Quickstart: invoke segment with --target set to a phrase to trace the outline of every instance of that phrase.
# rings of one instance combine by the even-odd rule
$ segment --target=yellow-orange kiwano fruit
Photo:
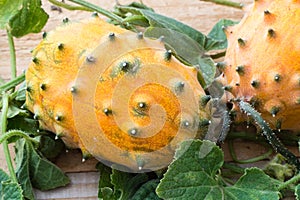
[[[252,103],[261,114],[264,119],[270,124],[273,129],[287,129],[296,131],[300,130],[300,62],[300,2],[292,0],[258,0],[253,4],[239,24],[225,29],[228,40],[228,47],[223,68],[223,73],[220,79],[225,84],[225,88],[228,92],[228,99],[233,98],[239,98]]]
[[[181,141],[196,137],[203,137],[210,119],[209,104],[209,98],[198,83],[196,69],[184,65],[171,56],[171,51],[166,51],[162,42],[144,38],[142,34],[137,34],[107,23],[95,16],[91,19],[79,22],[67,22],[53,31],[46,34],[43,40],[33,51],[33,60],[26,73],[27,95],[26,102],[28,109],[32,111],[44,129],[54,132],[71,148],[81,148],[84,154],[91,154],[101,161],[126,167],[129,171],[148,170],[155,170],[166,166],[172,159],[174,151]]]

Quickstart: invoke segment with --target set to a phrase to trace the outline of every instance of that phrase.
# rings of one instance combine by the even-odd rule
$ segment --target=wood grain
[[[244,12],[242,10],[216,5],[208,2],[204,2],[197,0],[181,1],[183,0],[144,0],[143,3],[155,9],[156,12],[176,19],[189,25],[204,33],[208,33],[209,31],[217,21],[223,18],[236,20],[240,20],[242,17]],[[81,154],[77,151],[71,151],[71,152],[63,154],[54,162],[60,167],[66,172],[67,172],[71,179],[71,183],[68,187],[46,192],[36,191],[37,199],[55,199],[59,200],[76,199],[88,200],[89,199],[97,199],[97,183],[99,175],[95,170],[95,164],[98,162],[94,159],[91,159],[84,163],[81,162]],[[39,34],[31,34],[24,37],[15,39],[15,43],[17,56],[17,65],[19,74],[27,68],[31,60],[30,50],[32,50],[40,41],[43,35]],[[43,0],[43,8],[49,13],[50,17],[48,22],[43,31],[50,31],[60,24],[63,18],[67,17],[72,20],[78,20],[86,18],[90,16],[90,13],[79,11],[68,11],[63,9],[62,13],[55,11],[51,11],[51,4],[47,1]],[[0,76],[6,80],[10,78],[9,50],[5,31],[1,30],[0,33]],[[104,8],[111,10],[113,7],[115,2],[106,0],[89,0],[89,2],[94,3]],[[0,168],[6,168],[2,147],[0,147]],[[124,0],[120,0],[119,3],[124,4],[129,3],[132,1]],[[247,5],[252,1],[250,0],[242,0],[241,2]],[[260,149],[259,152],[264,151],[264,149]]]

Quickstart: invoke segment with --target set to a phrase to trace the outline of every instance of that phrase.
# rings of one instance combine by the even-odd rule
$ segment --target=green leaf
[[[139,200],[143,199],[144,200],[160,200],[160,199],[155,192],[155,190],[159,183],[159,180],[150,180],[142,185],[132,197],[131,200]]]
[[[26,84],[24,81],[23,84],[21,84],[17,91],[17,94],[15,98],[17,101],[21,101],[25,102],[26,98]]]
[[[8,173],[4,172],[1,168],[0,170],[0,193],[1,195],[2,187],[2,183],[11,179],[10,178],[7,174]]]
[[[139,174],[135,174],[123,172],[113,169],[112,171],[111,178],[111,182],[114,186],[114,196],[119,200],[126,200],[131,198],[139,187],[140,187],[142,183],[146,182],[148,180],[148,176],[147,175],[143,173]]]
[[[9,105],[8,109],[7,118],[12,118],[18,115],[26,116],[27,115],[28,117],[28,113],[29,114],[27,110],[20,109],[18,106],[13,105]]]
[[[53,189],[59,187],[64,186],[69,183],[68,177],[56,166],[43,157],[39,155],[39,154],[36,150],[31,142],[21,139],[16,142],[16,164],[17,162],[16,172],[18,179],[24,191],[24,195],[26,198],[33,199],[32,187],[42,190],[46,190]]]
[[[141,12],[143,16],[147,18],[151,27],[157,27],[170,29],[184,34],[188,36],[195,41],[203,48],[205,44],[207,39],[205,35],[193,28],[174,19],[158,14],[148,10],[140,10],[142,9],[138,10]]]
[[[2,183],[1,200],[23,200],[22,189],[19,184],[14,182],[8,181]]]
[[[144,173],[138,174],[129,173],[116,170],[109,167],[101,163],[97,163],[97,168],[100,172],[100,176],[98,188],[98,197],[99,199],[108,200],[123,200],[132,199],[132,197],[143,183],[145,183],[148,179],[148,175]]]
[[[25,35],[29,33],[39,33],[46,23],[48,19],[48,14],[42,9],[40,0],[16,0],[12,1],[8,0],[2,0],[0,3],[0,14],[1,12],[0,21],[0,29],[8,28],[11,34],[16,37],[20,37]]]
[[[10,19],[15,15],[19,12],[18,11],[22,5],[22,0],[0,0],[0,29],[5,29],[7,24],[8,24]]]
[[[264,174],[262,170],[256,168],[248,169],[243,176],[239,179],[235,185],[226,187],[224,186],[220,176],[217,172],[218,172],[223,163],[224,156],[222,150],[213,143],[209,141],[191,140],[183,142],[176,152],[174,161],[170,165],[167,171],[156,190],[158,196],[164,199],[230,199],[234,200],[245,199],[249,200],[268,199],[279,199],[279,193],[277,189],[277,181]]]
[[[42,135],[38,137],[37,137],[39,141],[40,144],[38,149],[42,154],[44,156],[48,159],[52,159],[55,158],[61,153],[65,146],[62,140],[60,139],[55,139],[53,134],[50,135]]]
[[[151,27],[147,28],[144,34],[146,37],[153,38],[157,39],[163,36],[163,41],[167,46],[168,48],[172,50],[173,53],[178,56],[186,62],[193,65],[197,63],[197,58],[205,53],[204,49],[194,40],[185,34],[170,29],[164,28],[154,27]]]
[[[197,69],[199,74],[201,75],[200,78],[198,78],[203,88],[206,88],[212,84],[215,79],[216,69],[214,62],[210,57],[203,56],[199,56],[197,59],[196,69]]]
[[[30,170],[29,172],[30,164],[30,153],[26,147],[27,146],[25,140],[23,139],[19,139],[21,140],[16,141],[16,155],[15,159],[16,165],[16,174],[18,181],[20,184],[23,190],[24,197],[28,198],[29,199],[35,199],[32,186],[30,179]]]
[[[15,116],[15,117],[8,119],[8,121],[7,130],[18,129],[19,129],[25,132],[33,135],[37,135],[37,131],[39,128],[39,126],[38,121],[28,117],[20,116]]]
[[[112,191],[113,186],[111,182],[111,177],[110,177],[112,173],[112,169],[109,167],[101,163],[98,163],[96,167],[99,171],[100,173],[100,177],[98,185],[98,198],[102,198],[105,199],[104,197],[108,195],[114,194],[113,193],[113,189]]]
[[[271,178],[262,171],[261,169],[257,168],[247,168],[244,175],[238,180],[234,186],[225,188],[225,192],[226,192],[225,196],[229,196],[227,197],[234,196],[236,200],[240,199],[247,199],[252,200],[256,199],[265,200],[274,199],[279,199],[278,183],[279,182],[274,179]]]
[[[48,190],[67,185],[70,181],[68,177],[65,175],[63,171],[45,158],[39,155],[37,151],[34,148],[32,144],[28,142],[27,147],[30,153],[30,169],[29,167],[32,185],[36,188],[42,190]]]
[[[138,6],[134,7],[134,6],[129,5],[127,6],[118,6],[116,7],[118,12],[116,13],[119,14],[120,12],[121,17],[125,17],[125,18],[129,15],[141,15],[147,19],[149,24],[150,29],[151,27],[171,29],[172,30],[183,34],[189,37],[193,40],[197,42],[203,49],[208,39],[203,33],[202,33],[191,27],[187,25],[172,18],[168,17],[156,13],[151,9],[147,8],[139,8]]]
[[[144,16],[140,15],[133,15],[131,16],[127,16],[126,19],[125,17],[123,21],[131,24],[131,25],[144,27],[148,27],[149,25],[148,21]]]
[[[295,195],[297,200],[300,200],[300,184],[298,184],[295,188]]]
[[[208,39],[205,45],[205,49],[208,50],[213,50],[226,49],[227,47],[227,39],[225,34],[223,30],[224,27],[231,26],[235,24],[237,24],[238,23],[231,20],[223,19],[221,19],[212,29],[208,35]]]

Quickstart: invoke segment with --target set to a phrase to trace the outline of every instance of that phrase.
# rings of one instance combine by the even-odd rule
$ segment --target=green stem
[[[281,154],[286,158],[288,163],[295,165],[298,171],[300,171],[300,162],[296,156],[283,145],[281,141],[280,141],[272,130],[269,126],[261,116],[249,103],[240,100],[239,99],[238,104],[241,110],[246,113],[253,118],[255,122],[261,129],[263,134],[271,145],[275,151]]]
[[[268,158],[273,152],[273,150],[271,148],[265,153],[259,156],[252,158],[244,160],[239,160],[236,155],[235,150],[234,152],[233,142],[234,141],[230,140],[228,142],[229,151],[233,160],[238,163],[243,164],[245,164],[257,162]]]
[[[231,7],[235,8],[242,9],[244,5],[241,3],[239,3],[227,0],[200,0],[202,1],[211,2],[217,4]]]
[[[5,92],[9,90],[14,88],[25,80],[25,75],[23,72],[23,74],[17,77],[16,77],[13,79],[0,86],[0,92]]]
[[[245,169],[236,165],[226,162],[223,163],[223,168],[229,169],[230,170],[234,172],[239,174],[243,174]]]
[[[298,183],[300,180],[300,173],[298,173],[298,174],[287,181],[283,183],[280,185],[279,185],[278,189],[281,190],[282,190],[288,187],[289,185]]]
[[[64,3],[65,2],[60,2],[56,0],[49,0],[49,2],[59,7],[60,7],[70,10],[76,10],[89,11],[89,12],[93,10],[90,9],[85,7],[79,6],[74,6]]]
[[[85,7],[97,12],[103,15],[124,25],[123,19],[120,17],[116,15],[109,11],[95,5],[85,1],[81,0],[69,0],[69,1]],[[124,24],[127,26],[129,25]]]
[[[9,43],[10,55],[11,71],[11,79],[12,79],[16,78],[17,74],[16,64],[16,60],[15,47],[13,37],[9,31],[7,29],[8,43]]]
[[[1,119],[1,135],[2,135],[6,132],[7,124],[7,115],[9,102],[9,98],[8,94],[4,93],[3,92],[2,97],[3,103]],[[3,149],[6,161],[11,178],[14,182],[18,182],[14,169],[12,162],[8,145],[8,143],[6,140],[2,143],[3,145]]]
[[[262,136],[257,134],[249,133],[251,132],[240,131],[242,132],[230,131],[226,137],[227,140],[241,139],[249,141],[258,142],[263,145],[265,146],[269,146],[269,144],[265,142],[265,138]],[[293,146],[298,146],[298,140],[299,140],[298,136],[292,133],[287,133],[283,131],[280,131],[282,132],[276,134],[280,139],[284,145]]]
[[[222,51],[224,52],[220,52],[215,54],[210,55],[211,58],[213,59],[217,59],[225,56],[226,52],[227,51]]]
[[[22,131],[18,130],[11,130],[7,132],[6,133],[1,135],[0,138],[0,144],[4,142],[10,138],[14,136],[19,136],[26,139],[27,140],[32,142],[36,144],[38,144],[38,141],[37,141],[29,136],[29,135]]]

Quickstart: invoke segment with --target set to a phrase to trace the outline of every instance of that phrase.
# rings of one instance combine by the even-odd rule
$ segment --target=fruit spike
[[[228,27],[225,32],[228,40],[228,46],[225,57],[223,62],[227,65],[222,67],[222,73],[218,80],[226,87],[233,86],[232,90],[227,90],[227,98],[238,98],[249,102],[254,97],[260,100],[256,107],[262,116],[273,129],[277,129],[279,119],[281,124],[280,129],[286,129],[296,131],[300,131],[300,105],[295,103],[300,94],[299,80],[300,68],[300,50],[299,46],[300,18],[295,16],[300,16],[300,6],[299,1],[277,0],[266,0],[262,1],[256,1],[249,9],[240,23],[232,27]],[[241,76],[240,71],[235,68],[242,64],[247,66],[247,71]],[[246,121],[247,117],[238,115],[236,120],[241,121]],[[239,83],[239,87],[235,87],[235,83]]]
[[[175,57],[171,59],[172,52],[165,49],[163,43],[145,38],[142,33],[134,33],[108,23],[96,17],[80,22],[72,22],[64,19],[64,24],[53,31],[48,32],[46,36],[32,53],[34,58],[26,73],[27,92],[26,97],[26,105],[35,115],[35,119],[39,120],[41,128],[54,132],[64,141],[68,148],[81,148],[83,155],[83,162],[91,154],[100,160],[106,160],[140,171],[144,171],[162,163],[172,160],[174,151],[180,141],[197,135],[199,138],[203,138],[211,119],[210,106],[210,97],[206,95],[197,79],[197,72],[194,68],[188,67],[178,61]],[[148,75],[151,81],[137,88],[136,84]],[[124,99],[124,94],[130,94],[130,98],[121,103],[114,104],[115,101]],[[188,94],[192,91],[197,107],[192,108],[192,99]],[[93,71],[104,67],[104,71],[98,74]],[[84,101],[89,92],[93,93],[91,98]],[[110,146],[114,146],[123,153],[117,152]],[[122,86],[122,91],[116,92],[118,86]],[[123,118],[121,122],[117,121],[118,117]],[[195,135],[191,134],[191,130],[195,130]],[[145,72],[150,65],[150,72]],[[159,150],[160,154],[151,153]],[[131,80],[127,83],[123,83],[124,80]],[[90,72],[91,74],[78,75]],[[96,120],[94,124],[91,120]],[[80,131],[82,126],[84,131]]]
[[[268,29],[268,35],[270,38],[274,38],[275,36],[275,31],[272,29]]]

